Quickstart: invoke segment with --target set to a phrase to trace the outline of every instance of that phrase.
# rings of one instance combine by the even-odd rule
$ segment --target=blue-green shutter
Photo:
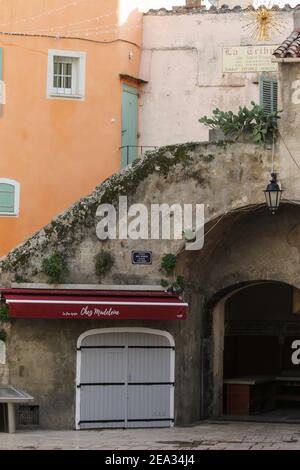
[[[266,113],[276,112],[278,109],[278,84],[276,79],[268,77],[260,77],[260,106],[264,109]]]
[[[4,213],[13,214],[15,211],[15,187],[12,185],[5,183],[0,183],[0,213]]]
[[[122,106],[122,167],[126,167],[126,166],[134,161],[137,157],[137,150],[138,116],[138,90],[123,83]]]

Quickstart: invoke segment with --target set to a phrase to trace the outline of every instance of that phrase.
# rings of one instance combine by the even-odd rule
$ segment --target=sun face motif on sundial
[[[257,41],[272,41],[276,35],[283,33],[286,26],[286,22],[280,14],[280,11],[271,9],[272,5],[270,4],[261,6],[256,10],[252,11],[247,14],[247,19],[248,23],[243,26],[242,29],[248,32],[251,38]],[[251,15],[251,18],[249,22],[249,15]]]

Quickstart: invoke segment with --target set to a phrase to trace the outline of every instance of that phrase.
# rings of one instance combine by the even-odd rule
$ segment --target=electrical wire
[[[102,15],[95,16],[79,21],[62,25],[58,25],[47,28],[40,28],[33,30],[20,31],[23,33],[34,33],[53,32],[59,30],[57,29],[69,28],[69,27],[81,25],[85,23],[99,22],[100,19],[109,17],[115,15],[115,12],[111,12],[113,13],[109,13]]]
[[[73,0],[73,1],[69,3],[59,7],[55,8],[54,9],[42,12],[36,15],[30,16],[26,18],[22,18],[15,21],[11,21],[2,23],[0,23],[0,26],[8,26],[6,25],[25,23],[28,21],[34,21],[34,20],[42,18],[44,16],[48,16],[63,11],[68,8],[76,6],[81,3],[88,1],[89,0]]]
[[[250,205],[246,208],[239,208],[228,210],[226,210],[222,215],[215,217],[219,219],[214,223],[214,225],[208,229],[201,238],[196,241],[202,240],[213,230],[214,230],[217,225],[228,215],[241,212],[252,212],[256,210],[260,209],[266,205],[263,203],[258,203],[256,204],[252,204]],[[184,243],[184,246],[179,248],[177,252],[175,253],[178,255],[185,251],[186,251],[186,247]]]
[[[141,45],[129,40],[121,38],[117,38],[112,40],[101,40],[93,39],[85,37],[67,36],[62,36],[61,39],[72,40],[76,40],[90,42],[98,44],[111,44],[117,42],[122,42],[127,43],[141,49]],[[14,33],[10,32],[6,32],[0,31],[0,35],[27,37],[47,38],[52,39],[58,39],[58,35],[36,34],[24,34],[20,32],[16,32]]]
[[[119,41],[131,44],[136,47],[141,48],[140,45],[133,41],[119,37],[113,40],[98,40],[95,38],[88,38],[88,36],[97,36],[101,34],[119,33],[123,33],[134,28],[140,28],[142,27],[138,22],[134,25],[117,27],[116,24],[99,24],[99,19],[106,18],[116,15],[116,10],[110,10],[110,12],[102,15],[98,15],[74,22],[62,25],[51,26],[42,28],[19,31],[0,31],[0,35],[27,37],[31,37],[57,39],[77,39],[102,44],[108,44]],[[58,13],[70,7],[75,7],[79,4],[88,1],[86,0],[73,0],[73,1],[54,9],[42,12],[25,18],[21,18],[15,21],[0,23],[0,26],[19,24],[23,25],[28,22],[32,22],[41,18]],[[80,25],[82,29],[75,28]]]

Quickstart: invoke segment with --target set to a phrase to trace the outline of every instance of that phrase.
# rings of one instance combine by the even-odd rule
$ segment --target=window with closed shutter
[[[269,77],[260,77],[260,104],[267,114],[278,111],[278,85],[277,80]]]
[[[7,184],[0,183],[0,212],[5,213],[14,213],[14,208],[15,190],[14,186]]]
[[[17,181],[4,178],[0,178],[0,215],[15,216],[19,215],[19,203],[20,185]]]

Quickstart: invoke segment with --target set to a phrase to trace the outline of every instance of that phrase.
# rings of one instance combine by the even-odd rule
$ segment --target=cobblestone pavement
[[[179,427],[168,429],[107,430],[97,431],[19,431],[13,435],[0,433],[0,450],[17,449],[31,450],[40,449],[54,449],[95,450],[99,449],[108,450],[196,450],[213,449],[244,450],[251,449],[255,450],[266,449],[300,449],[300,424],[249,423],[229,422],[210,423],[206,422],[190,427]]]

